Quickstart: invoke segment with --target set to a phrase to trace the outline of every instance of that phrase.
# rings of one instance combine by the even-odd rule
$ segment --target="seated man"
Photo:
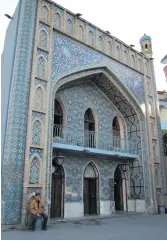
[[[40,193],[36,193],[33,200],[30,203],[30,209],[32,217],[32,230],[35,230],[35,224],[37,217],[37,216],[41,216],[43,217],[43,221],[42,228],[44,230],[46,230],[46,228],[48,217],[44,212],[44,205],[42,201],[41,199],[40,201]]]

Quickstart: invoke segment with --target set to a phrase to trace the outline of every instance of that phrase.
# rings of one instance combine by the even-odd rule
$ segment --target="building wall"
[[[20,2],[17,6],[15,11],[13,15],[13,19],[11,19],[8,27],[6,31],[5,41],[4,46],[3,52],[1,58],[1,89],[2,87],[1,95],[2,93],[1,102],[1,107],[2,105],[1,112],[1,144],[2,156],[3,156],[4,144],[6,125],[8,113],[8,108],[10,93],[11,84],[13,75],[13,68],[15,53],[17,38],[19,20],[20,12]],[[2,157],[2,162],[3,160],[3,158]]]
[[[35,19],[36,9],[36,5],[37,1],[31,1],[23,0],[22,2],[20,14],[19,25],[17,25],[18,31],[17,43],[15,47],[15,56],[13,64],[13,73],[11,83],[10,99],[8,107],[8,116],[6,128],[6,135],[4,147],[3,163],[2,168],[2,224],[14,224],[20,223],[21,216],[22,196],[23,190],[24,172],[23,172],[25,157],[25,148],[28,116],[29,100],[30,77],[32,60],[32,55],[34,35]]]

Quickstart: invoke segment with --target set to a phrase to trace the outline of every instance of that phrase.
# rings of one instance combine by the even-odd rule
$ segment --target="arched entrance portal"
[[[97,214],[97,196],[98,180],[98,176],[97,171],[93,163],[91,163],[85,168],[84,175],[84,214],[86,215]]]
[[[51,218],[60,217],[62,217],[64,212],[64,192],[64,171],[62,166],[58,165],[56,167],[55,165],[55,170],[52,174],[52,181],[51,198],[51,212],[50,214]]]
[[[114,174],[114,194],[115,208],[116,212],[118,209],[118,211],[122,211],[124,210],[123,205],[123,183],[122,174],[119,168],[120,167],[117,167]]]

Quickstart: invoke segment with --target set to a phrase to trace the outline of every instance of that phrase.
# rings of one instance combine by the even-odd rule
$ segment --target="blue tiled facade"
[[[66,118],[65,125],[77,129],[84,130],[84,113],[89,107],[95,112],[97,130],[102,140],[106,133],[112,134],[112,122],[114,117],[119,114],[123,124],[123,136],[137,144],[138,158],[130,163],[127,175],[129,182],[128,200],[140,199],[146,202],[146,208],[151,204],[151,185],[148,159],[149,155],[147,121],[145,117],[146,100],[144,90],[144,74],[102,53],[103,43],[98,42],[97,46],[98,51],[87,45],[61,33],[62,25],[65,17],[74,23],[74,17],[71,13],[65,12],[63,8],[56,6],[52,3],[41,0],[38,6],[37,0],[23,0],[20,4],[20,15],[18,23],[18,34],[15,53],[13,72],[11,83],[10,96],[2,169],[2,224],[16,224],[21,222],[22,214],[26,210],[22,207],[27,201],[30,194],[34,191],[45,192],[46,213],[48,211],[48,202],[51,198],[51,163],[53,152],[52,146],[53,142],[53,102],[55,97],[61,100],[63,104]],[[98,199],[102,201],[114,201],[114,172],[117,165],[122,162],[110,157],[102,158],[66,153],[64,157],[65,184],[64,203],[83,203],[83,176],[85,168],[90,162],[97,167],[99,180]],[[38,186],[32,183],[24,186],[26,152],[28,152],[29,169],[33,157],[38,158],[41,170],[45,170],[45,182],[40,182]],[[40,44],[34,49],[35,28],[39,37],[40,30],[45,30],[47,35],[47,48],[43,50]],[[34,109],[35,91],[38,86],[42,88],[44,96],[42,109]],[[104,35],[93,26],[89,25],[87,30],[104,38]],[[74,26],[66,23],[66,31],[67,35],[73,35]],[[36,120],[41,126],[34,131],[33,125]],[[55,24],[57,12],[59,14],[61,22]],[[32,68],[36,64],[36,71],[31,79]],[[36,167],[34,175],[40,175],[38,167]],[[60,27],[58,32],[50,26]],[[39,176],[34,179],[32,175],[30,179],[40,181]],[[30,134],[26,131],[30,122]],[[37,19],[37,7],[39,11],[39,19]],[[31,143],[26,151],[27,143]],[[116,45],[121,47],[119,40]],[[43,10],[44,17],[40,15]],[[30,109],[31,114],[27,115]]]

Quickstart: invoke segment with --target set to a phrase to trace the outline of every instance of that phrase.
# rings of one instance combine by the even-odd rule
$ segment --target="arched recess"
[[[67,22],[67,33],[71,35],[73,34],[73,23],[71,19],[68,19]]]
[[[40,48],[47,49],[48,41],[48,37],[47,33],[43,28],[41,31],[40,29],[39,40],[39,44]]]
[[[38,119],[36,119],[32,124],[32,144],[34,145],[38,145],[38,146],[42,144],[42,124],[40,120]]]
[[[45,98],[44,94],[44,90],[43,87],[39,86],[37,86],[35,92],[35,103],[34,105],[35,109],[40,111],[44,109],[44,105],[45,99],[43,98]]]
[[[94,111],[90,108],[89,108],[85,111],[84,118],[84,143],[85,147],[95,148],[96,146],[96,132],[95,132],[97,128],[97,117],[95,120],[95,115]]]
[[[135,190],[135,194],[133,195],[138,195],[138,198],[143,198],[144,194],[143,177],[144,173],[143,175],[142,158],[146,157],[144,152],[143,154],[143,150],[142,148],[143,144],[142,140],[145,138],[143,132],[141,132],[142,122],[145,118],[143,111],[143,110],[140,103],[133,93],[133,92],[128,89],[125,84],[121,82],[121,81],[116,74],[111,71],[106,67],[97,67],[99,68],[86,69],[72,73],[55,81],[55,83],[53,87],[53,95],[54,97],[57,91],[58,91],[60,87],[64,87],[68,84],[75,82],[80,82],[84,76],[84,79],[87,78],[92,81],[94,76],[103,76],[104,80],[102,83],[104,82],[108,84],[108,87],[110,83],[112,88],[114,85],[114,90],[117,90],[119,94],[119,99],[122,95],[122,99],[125,99],[125,95],[126,97],[126,102],[127,104],[125,109],[121,109],[121,106],[118,106],[116,101],[115,103],[113,98],[112,100],[111,98],[112,103],[116,105],[117,109],[118,108],[125,119],[126,123],[129,124],[127,114],[132,108],[134,115],[136,119],[137,128],[136,126],[136,132],[141,133],[141,135],[137,141],[138,149],[140,153],[140,157],[139,161],[135,170],[139,171],[141,187],[141,191],[139,193],[135,181],[134,182],[133,186],[133,190]],[[128,129],[128,124],[127,126],[127,138],[132,138],[134,137],[130,134],[129,136],[130,129]],[[54,100],[52,98],[52,102],[51,105],[53,109],[54,104]],[[107,96],[107,91],[105,88],[105,93]],[[132,125],[133,129],[135,128]],[[111,125],[112,127],[112,123],[111,121]]]
[[[41,78],[45,79],[46,75],[46,62],[44,57],[43,56],[39,56],[37,62],[37,76]]]
[[[61,15],[58,13],[56,13],[54,17],[54,26],[56,29],[61,30]]]
[[[127,188],[126,177],[121,166],[122,165],[118,165],[115,170],[114,175],[114,193],[115,209],[117,211],[125,211],[127,206]]]
[[[148,65],[145,61],[145,71],[146,75],[149,75],[149,70]]]
[[[128,64],[128,54],[126,50],[124,52],[124,63],[127,64]]]
[[[94,46],[94,35],[92,31],[89,31],[88,36],[88,44],[92,46]]]
[[[49,23],[49,11],[46,5],[43,5],[41,8],[41,12],[40,19],[47,23]]]
[[[85,168],[84,173],[84,177],[83,175],[84,181],[83,199],[84,201],[84,215],[93,215],[99,214],[98,206],[99,188],[98,189],[99,183],[99,177],[97,169],[94,163],[92,162],[90,162]]]
[[[121,60],[121,54],[120,47],[118,45],[116,48],[116,58],[119,60]]]
[[[112,44],[109,40],[107,43],[107,53],[108,55],[112,55]]]
[[[52,174],[51,192],[51,208],[50,210],[51,218],[62,217],[64,216],[64,186],[65,174],[64,169],[62,165],[56,165],[55,167],[54,165],[54,170]]]
[[[138,70],[141,71],[142,71],[142,64],[141,59],[138,59]]]
[[[98,46],[99,50],[101,50],[102,52],[103,48],[103,39],[100,35],[98,38]]]
[[[78,29],[78,39],[82,41],[84,41],[84,30],[81,24],[80,26],[79,24]]]
[[[133,54],[131,56],[131,64],[132,68],[135,68],[135,58]]]
[[[40,161],[39,157],[35,156],[34,156],[31,161],[30,169],[29,178],[29,184],[40,184]]]

